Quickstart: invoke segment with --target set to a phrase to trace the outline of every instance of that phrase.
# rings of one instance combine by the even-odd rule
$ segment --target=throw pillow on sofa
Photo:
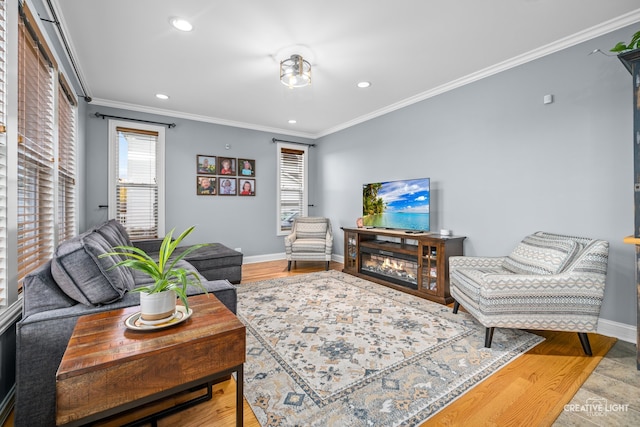
[[[541,274],[546,275],[559,273],[569,264],[581,247],[575,241],[568,239],[554,239],[533,235],[529,235],[520,242],[510,255],[506,257],[503,264],[503,268],[517,274]]]
[[[110,303],[121,299],[125,292],[134,286],[133,276],[129,268],[111,268],[122,259],[118,257],[100,257],[100,255],[111,251],[112,247],[102,235],[93,231],[91,231],[61,243],[56,250],[52,263],[51,272],[59,287],[72,299],[86,305],[96,305]]]

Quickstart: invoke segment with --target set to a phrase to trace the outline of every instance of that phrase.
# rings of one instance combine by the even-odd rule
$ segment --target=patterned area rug
[[[453,315],[450,308],[337,271],[315,273],[240,285],[238,289],[238,314],[247,328],[247,358],[245,366],[245,396],[262,426],[417,426],[497,370],[542,341],[542,337],[517,330],[495,329],[491,350],[484,348],[484,328],[465,312]]]

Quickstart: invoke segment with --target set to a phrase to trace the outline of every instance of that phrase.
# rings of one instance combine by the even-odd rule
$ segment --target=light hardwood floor
[[[534,332],[544,336],[546,340],[481,383],[427,421],[423,426],[439,425],[450,426],[506,425],[551,426],[561,414],[558,426],[584,425],[567,419],[566,406],[617,340],[595,334],[589,334],[594,357],[584,357],[577,334],[545,331]],[[235,381],[231,379],[214,386],[213,399],[158,421],[158,426],[235,426]],[[299,262],[297,268],[288,273],[286,269],[286,260],[243,265],[243,283],[307,273],[322,270],[325,263]],[[259,427],[259,423],[245,399],[244,408],[245,427]],[[114,426],[141,416],[142,411],[99,424],[103,426]],[[633,364],[616,368],[616,375],[632,378],[637,372]],[[626,398],[636,401],[627,415],[636,416],[640,406],[636,387],[635,394]],[[614,425],[605,415],[592,425]],[[331,269],[342,270],[342,264],[331,262]],[[606,389],[606,379],[598,383],[600,389]],[[609,400],[609,403],[628,404],[633,402]],[[144,413],[158,409],[155,407],[144,408]],[[610,368],[605,366],[602,372],[607,372]],[[173,399],[163,405],[173,404]],[[615,425],[640,425],[636,423]],[[13,425],[5,422],[6,427]]]

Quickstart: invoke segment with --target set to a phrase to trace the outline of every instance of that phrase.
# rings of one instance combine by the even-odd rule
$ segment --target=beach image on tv
[[[398,229],[429,231],[430,219],[430,178],[421,179],[403,180],[367,184],[363,185],[363,225],[372,227]]]

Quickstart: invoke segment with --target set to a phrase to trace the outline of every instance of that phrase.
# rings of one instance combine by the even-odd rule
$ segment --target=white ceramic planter
[[[140,297],[141,319],[144,321],[155,321],[167,318],[173,315],[176,309],[176,293],[172,290],[163,292],[148,294],[150,293],[140,292]]]

